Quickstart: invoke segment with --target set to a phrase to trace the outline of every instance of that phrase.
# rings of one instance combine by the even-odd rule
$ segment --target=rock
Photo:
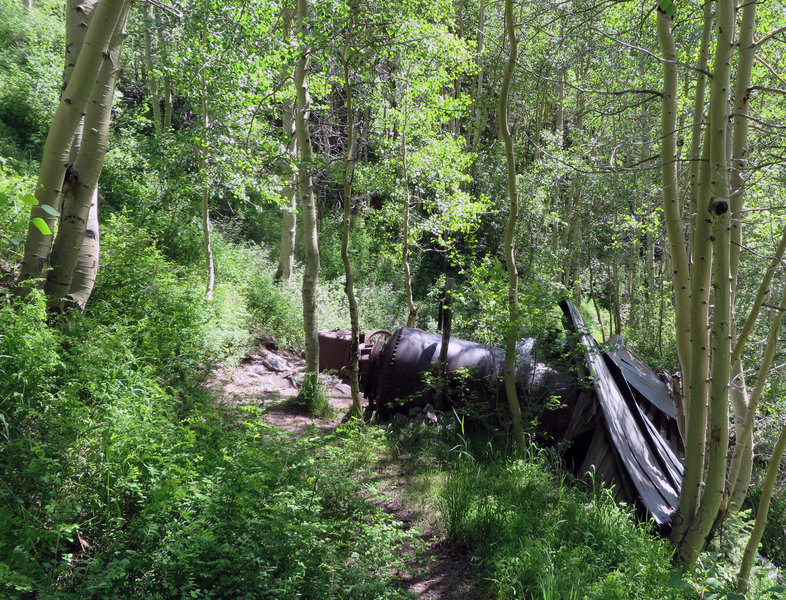
[[[296,373],[286,377],[295,388],[300,389],[302,385],[305,378],[305,374],[301,373]]]
[[[416,407],[413,407],[409,410],[408,415],[410,418],[414,418],[419,416],[423,413],[423,409],[419,407],[415,406]]]
[[[334,385],[334,389],[338,392],[344,395],[350,396],[351,394],[351,388],[348,384],[339,383]]]
[[[393,418],[391,424],[394,429],[399,429],[405,426],[408,421],[406,416],[400,413],[396,413]]]
[[[255,376],[260,377],[264,376],[269,372],[261,365],[255,364],[248,368],[248,373]]]
[[[293,365],[284,359],[274,354],[267,354],[262,361],[263,365],[272,371],[279,373],[289,371],[293,371],[294,369]]]

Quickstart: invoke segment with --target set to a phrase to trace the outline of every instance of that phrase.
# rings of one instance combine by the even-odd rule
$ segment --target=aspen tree
[[[761,284],[752,309],[740,333],[734,327],[736,287],[742,244],[741,219],[748,167],[748,106],[752,68],[758,44],[753,41],[756,2],[745,3],[738,8],[734,0],[716,1],[714,15],[708,2],[704,7],[702,40],[698,57],[696,96],[693,112],[690,177],[688,191],[692,216],[687,243],[682,226],[683,214],[690,214],[681,204],[676,185],[676,118],[677,60],[670,24],[676,8],[670,0],[658,2],[658,33],[663,59],[662,150],[661,155],[664,205],[674,281],[678,352],[683,375],[685,415],[685,472],[678,511],[673,520],[672,539],[678,550],[678,560],[685,565],[692,564],[730,510],[738,509],[747,492],[752,464],[751,430],[756,409],[775,348],[779,318],[774,319],[752,396],[748,396],[742,371],[741,350],[758,315],[775,268],[786,247],[786,236],[782,239],[772,263]],[[729,460],[729,404],[734,408],[735,443]],[[708,49],[710,34],[714,31],[715,53],[710,78],[704,77],[709,65]],[[709,106],[704,127],[703,102],[705,85],[709,85]],[[732,58],[736,55],[736,70],[732,78]]]
[[[290,279],[294,266],[294,259],[297,224],[297,172],[285,176],[286,178],[282,191],[284,202],[282,209],[281,229],[278,264],[276,278],[286,281]],[[286,142],[286,156],[293,165],[297,160],[298,155],[297,138],[295,128],[295,98],[288,98],[282,102],[282,127],[284,138]],[[292,44],[292,10],[288,4],[282,10],[283,30],[283,44]]]
[[[61,218],[50,258],[51,269],[47,274],[44,290],[49,298],[50,307],[62,310],[64,298],[71,298],[81,309],[90,295],[85,283],[91,279],[94,283],[98,262],[98,227],[87,227],[91,210],[97,214],[97,195],[98,183],[108,145],[109,129],[112,105],[116,84],[120,71],[120,58],[126,34],[125,25],[130,3],[123,8],[109,44],[105,58],[97,75],[91,99],[85,109],[83,132],[71,171],[77,174],[68,185],[68,191],[63,198]],[[74,275],[81,258],[79,285],[72,290]],[[87,269],[94,272],[86,279]]]
[[[347,115],[347,138],[343,161],[342,174],[343,202],[343,218],[341,256],[345,271],[345,291],[349,305],[351,332],[349,378],[352,400],[352,414],[358,418],[362,418],[362,409],[359,384],[358,362],[360,329],[359,322],[358,305],[354,290],[354,281],[351,258],[349,253],[352,216],[352,169],[354,164],[355,142],[355,114],[350,67],[350,56],[357,6],[356,2],[351,2],[348,13],[348,32],[345,40],[341,58],[344,82],[345,104]]]
[[[517,43],[512,0],[505,0],[505,31],[509,42],[508,57],[505,67],[500,94],[498,113],[499,138],[504,142],[507,167],[507,183],[510,208],[505,230],[504,253],[508,276],[508,289],[509,321],[505,345],[504,381],[508,403],[512,419],[514,437],[520,452],[524,455],[526,448],[520,407],[515,384],[515,373],[517,364],[516,347],[519,313],[518,290],[518,273],[515,260],[514,241],[519,209],[516,182],[516,167],[513,140],[508,119],[508,99],[517,57]]]
[[[402,128],[401,153],[404,191],[404,209],[402,233],[402,263],[404,271],[405,294],[408,307],[407,327],[415,327],[418,309],[414,301],[410,260],[410,230],[412,205],[411,200],[409,174],[407,145],[408,123],[408,104],[405,104]]]
[[[88,101],[93,91],[96,76],[106,58],[107,47],[122,13],[127,8],[128,0],[101,0],[95,8],[81,48],[53,119],[44,148],[41,167],[35,193],[38,204],[32,208],[19,281],[41,278],[49,266],[55,220],[59,213],[57,206],[66,174],[72,141],[85,112]]]
[[[317,289],[320,266],[320,260],[317,233],[317,214],[311,174],[312,152],[308,121],[311,103],[308,79],[310,52],[307,42],[308,28],[308,0],[297,0],[297,32],[300,46],[298,59],[294,74],[294,84],[296,92],[296,133],[299,157],[298,172],[298,195],[299,209],[302,215],[305,261],[302,290],[306,363],[305,370],[307,378],[304,387],[316,388],[319,360],[318,326],[317,321]]]
[[[202,177],[201,190],[201,205],[203,240],[203,251],[205,259],[206,277],[206,301],[212,301],[215,285],[215,266],[212,247],[212,225],[210,215],[210,199],[211,187],[209,170],[210,154],[211,150],[210,133],[211,126],[208,99],[208,90],[203,68],[200,72],[203,93],[202,98],[202,104],[204,137],[202,145],[199,150],[200,158],[200,169]]]

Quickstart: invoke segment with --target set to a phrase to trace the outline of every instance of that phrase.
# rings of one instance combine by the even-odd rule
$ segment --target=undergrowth
[[[617,505],[608,490],[598,490],[595,494],[582,492],[554,474],[554,469],[542,455],[533,452],[531,458],[524,460],[511,458],[481,465],[470,458],[458,461],[450,473],[441,502],[447,535],[456,544],[469,549],[492,595],[501,598],[549,598],[626,599],[679,598],[685,595],[669,585],[672,551],[665,541],[658,540],[650,527],[636,523],[631,510]]]
[[[72,600],[91,598],[169,599],[180,598],[394,598],[403,595],[391,582],[395,567],[406,559],[396,550],[415,533],[406,533],[394,519],[365,499],[356,475],[360,464],[372,459],[351,426],[330,437],[293,439],[267,426],[255,410],[224,412],[201,385],[216,362],[238,360],[249,343],[243,290],[228,277],[210,305],[203,300],[200,272],[167,260],[151,238],[134,229],[123,216],[115,216],[103,230],[103,268],[87,312],[50,320],[42,296],[34,291],[23,301],[5,293],[0,306],[0,597]],[[226,274],[244,262],[243,251],[224,246],[220,262]]]

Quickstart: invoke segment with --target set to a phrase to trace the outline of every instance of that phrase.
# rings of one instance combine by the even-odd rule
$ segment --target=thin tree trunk
[[[518,333],[519,310],[518,295],[518,273],[515,260],[514,245],[519,206],[516,179],[516,167],[513,141],[508,120],[508,97],[517,57],[517,45],[512,0],[505,0],[505,28],[509,43],[509,53],[505,68],[500,94],[498,114],[499,137],[504,143],[507,167],[507,182],[510,207],[505,231],[504,252],[508,278],[508,290],[509,320],[505,346],[504,380],[509,409],[511,413],[514,437],[517,446],[522,455],[526,454],[526,446],[519,402],[515,384],[515,375],[517,363],[516,348]]]
[[[605,342],[606,338],[603,320],[597,300],[594,288],[594,280],[592,264],[592,259],[590,259],[588,263],[590,294],[596,314],[599,326],[600,326],[602,340]]]
[[[691,134],[691,140],[688,171],[689,175],[689,197],[692,209],[698,217],[697,207],[699,198],[700,166],[702,156],[702,135],[704,120],[706,81],[705,73],[708,68],[710,35],[712,30],[713,4],[712,0],[707,0],[703,7],[703,20],[702,31],[697,60],[697,76],[692,113]],[[692,220],[691,232],[695,232],[696,216]]]
[[[202,104],[204,139],[200,152],[200,170],[202,178],[201,206],[203,237],[203,250],[205,258],[206,278],[206,301],[212,301],[215,285],[215,266],[212,247],[212,228],[209,205],[211,186],[211,177],[209,171],[209,158],[211,150],[210,132],[211,126],[209,113],[207,80],[204,72],[206,68],[203,64],[200,75],[202,90]]]
[[[690,288],[687,250],[685,246],[682,224],[682,209],[679,201],[676,158],[677,154],[677,84],[678,68],[676,62],[676,50],[671,29],[671,20],[668,15],[659,10],[657,15],[658,35],[664,61],[663,65],[664,81],[661,122],[662,147],[661,154],[661,165],[663,185],[664,214],[669,250],[671,257],[675,296],[676,329],[678,357],[685,378],[690,354],[689,308]]]
[[[98,271],[100,247],[100,237],[98,215],[98,188],[94,190],[78,260],[75,268],[69,293],[67,297],[79,310],[83,310],[92,292]]]
[[[171,130],[172,124],[173,102],[173,96],[171,79],[167,74],[164,77],[164,95],[163,93],[164,109],[162,130],[167,131]]]
[[[349,378],[352,400],[352,414],[358,418],[362,418],[362,407],[359,386],[359,374],[358,361],[360,334],[358,306],[354,290],[354,280],[351,260],[349,252],[351,228],[352,188],[352,180],[350,172],[353,167],[355,144],[355,123],[352,87],[350,78],[349,61],[349,38],[346,39],[342,55],[342,62],[344,75],[345,103],[347,114],[347,143],[344,157],[342,173],[343,199],[343,220],[341,254],[345,272],[345,292],[347,296],[349,306],[351,329],[350,362],[349,367]],[[350,30],[354,29],[354,20],[355,12],[351,9],[350,16]]]
[[[676,60],[676,50],[671,29],[671,17],[658,6],[657,19],[658,37],[663,59],[663,91],[661,121],[661,171],[663,191],[664,215],[674,283],[677,350],[683,376],[683,386],[689,386],[691,352],[690,317],[690,275],[682,225],[682,210],[678,193],[677,164],[677,108],[678,74]],[[672,540],[679,547],[700,501],[704,451],[703,437],[705,427],[699,427],[701,405],[690,402],[689,393],[682,396],[685,402],[686,449],[685,471],[678,510],[673,519]]]
[[[435,407],[438,410],[444,410],[446,404],[448,393],[448,375],[447,360],[449,352],[452,324],[452,301],[454,282],[453,277],[446,277],[445,292],[441,309],[442,317],[442,335],[438,365],[438,382],[439,388],[437,392]]]
[[[308,85],[309,49],[306,45],[308,0],[297,0],[297,29],[300,42],[302,46],[294,75],[294,82],[297,100],[296,107],[296,132],[299,155],[298,176],[298,195],[300,210],[303,217],[303,232],[305,251],[305,263],[302,290],[305,344],[307,385],[316,387],[319,361],[319,351],[317,313],[317,289],[320,265],[317,232],[317,213],[313,190],[311,172],[312,153],[308,121],[310,110],[310,97]]]
[[[411,202],[407,156],[408,130],[408,104],[404,105],[404,120],[402,130],[402,163],[405,199],[404,218],[402,235],[403,239],[402,256],[402,261],[404,269],[405,281],[405,291],[408,309],[407,327],[414,327],[417,316],[417,307],[414,302],[410,262],[409,263],[410,243],[409,244],[410,228]]]
[[[729,161],[727,144],[728,126],[728,104],[734,22],[734,0],[719,0],[716,4],[716,50],[709,113],[710,147],[710,194],[709,213],[712,221],[713,291],[712,355],[711,362],[710,403],[707,424],[709,428],[706,452],[706,475],[704,489],[694,514],[683,511],[682,496],[679,510],[688,522],[678,546],[678,558],[682,564],[693,564],[705,544],[722,503],[725,485],[728,445],[728,406],[731,369],[731,296],[730,263]],[[689,417],[687,435],[688,440],[705,424],[692,422]],[[693,480],[687,478],[687,467],[682,489],[693,484]],[[696,353],[697,332],[692,331],[694,341],[692,351]],[[697,218],[697,238],[701,223],[708,219]],[[694,403],[698,399],[691,393],[690,402]],[[703,211],[700,199],[699,211]]]
[[[153,58],[154,53],[153,48],[153,30],[156,27],[155,8],[152,4],[148,4],[146,14],[146,25],[144,34],[145,48],[145,52],[144,56],[147,73],[147,82],[150,94],[150,99],[153,116],[153,120],[154,128],[157,133],[161,133],[163,124],[161,106],[161,100],[158,82],[158,76],[155,72],[155,68]]]
[[[471,145],[473,160],[471,171],[472,182],[474,182],[477,176],[477,158],[481,134],[483,127],[483,121],[484,113],[482,105],[483,93],[484,71],[481,64],[485,34],[485,10],[486,0],[480,0],[478,19],[477,44],[477,60],[478,70],[474,103],[474,127]]]
[[[780,464],[786,450],[786,423],[785,421],[772,453],[762,489],[762,493],[758,508],[753,531],[744,552],[737,583],[737,591],[744,594],[747,590],[751,570],[756,551],[764,532],[771,500],[780,472]]]
[[[748,119],[751,73],[757,47],[753,40],[757,3],[751,1],[743,6],[739,40],[737,45],[739,57],[735,81],[732,131],[730,187],[731,234],[730,265],[732,307],[735,303],[742,238],[742,210],[745,194],[748,153]],[[733,385],[730,394],[734,411],[735,445],[729,468],[730,497],[727,504],[730,510],[739,510],[746,496],[752,474],[753,456],[753,433],[745,430],[746,414],[753,400],[748,398],[741,362],[732,354],[732,362],[739,376],[732,378]],[[732,333],[736,334],[735,324],[732,320]]]
[[[284,202],[282,209],[281,231],[279,247],[279,257],[276,278],[287,282],[291,277],[294,267],[294,263],[297,223],[297,171],[293,171],[284,185],[282,191]],[[286,152],[287,157],[291,164],[295,164],[298,159],[298,149],[295,123],[296,99],[290,99],[282,102],[282,127],[284,136],[287,141]],[[288,6],[283,9],[283,40],[285,44],[293,44],[291,27],[292,15],[292,10]]]
[[[775,310],[770,326],[768,337],[764,349],[764,353],[760,361],[754,388],[741,419],[741,426],[737,431],[737,438],[729,468],[729,478],[730,483],[736,483],[739,479],[748,446],[752,438],[753,426],[757,408],[764,391],[767,378],[773,363],[779,339],[779,333],[786,309],[786,282],[784,285],[779,307]],[[750,474],[743,473],[743,477],[749,478]]]
[[[296,170],[289,177],[283,188],[282,193],[284,200],[284,204],[282,208],[281,233],[279,247],[279,257],[276,278],[286,281],[290,279],[294,268],[294,261],[297,225],[297,182],[298,174]],[[286,151],[289,158],[293,163],[297,161],[298,154],[297,139],[295,133],[295,120],[294,116],[295,101],[285,101],[283,108],[283,128],[288,139]]]

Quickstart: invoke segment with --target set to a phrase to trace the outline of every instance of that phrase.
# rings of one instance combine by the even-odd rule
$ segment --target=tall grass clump
[[[684,590],[672,586],[671,550],[666,541],[655,538],[651,526],[635,522],[632,509],[615,504],[610,492],[605,490],[589,493],[567,485],[564,479],[556,476],[542,456],[535,454],[528,460],[503,460],[481,467],[473,460],[462,460],[451,470],[441,501],[448,538],[455,544],[468,549],[487,584],[489,593],[500,598],[582,598],[602,600],[622,599],[685,598]]]

